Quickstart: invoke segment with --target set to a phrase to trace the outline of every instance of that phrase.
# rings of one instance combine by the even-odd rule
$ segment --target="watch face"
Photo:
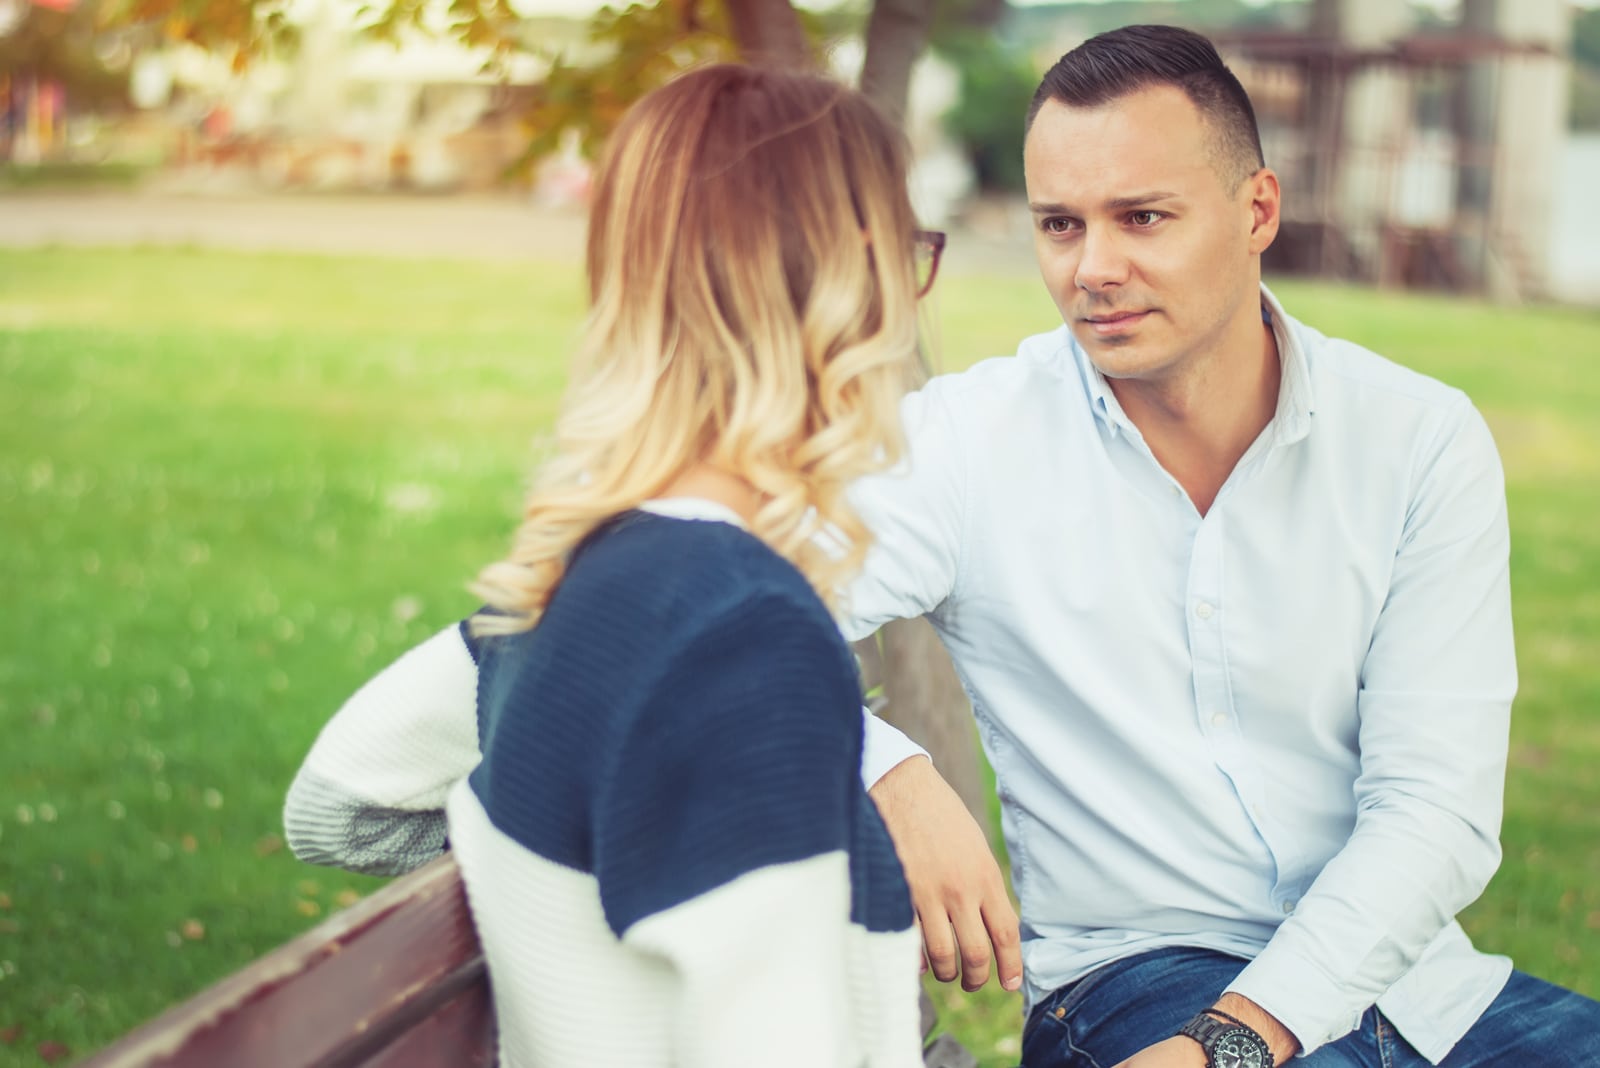
[[[1211,1051],[1214,1065],[1218,1068],[1271,1068],[1271,1060],[1265,1059],[1259,1043],[1251,1033],[1241,1030],[1231,1030],[1222,1034],[1216,1041]]]

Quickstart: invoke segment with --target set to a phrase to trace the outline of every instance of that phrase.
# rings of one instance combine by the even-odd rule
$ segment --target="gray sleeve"
[[[446,835],[445,802],[451,788],[467,776],[478,763],[476,704],[477,668],[461,628],[451,625],[408,652],[367,683],[345,703],[320,732],[288,792],[284,812],[286,836],[293,853],[308,862],[385,875],[409,871],[441,853]]]
[[[388,876],[409,872],[443,853],[446,841],[446,816],[442,809],[406,810],[377,805],[354,794],[346,788],[308,768],[302,768],[289,789],[283,816],[288,844],[295,856],[309,863],[338,867],[365,874]]]

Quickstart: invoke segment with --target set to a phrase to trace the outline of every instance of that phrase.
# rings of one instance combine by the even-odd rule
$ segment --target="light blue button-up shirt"
[[[929,613],[965,682],[997,780],[1022,923],[1028,1004],[1110,960],[1171,944],[1214,948],[1253,959],[1231,988],[1273,1012],[1309,1051],[1350,1031],[1374,1002],[1421,1053],[1437,1063],[1502,989],[1511,962],[1476,952],[1453,917],[1479,895],[1496,868],[1510,707],[1515,688],[1503,471],[1486,425],[1462,393],[1293,321],[1263,289],[1284,368],[1277,411],[1203,516],[1157,460],[1066,327],[1024,341],[1017,354],[936,380],[906,402],[910,457],[903,470],[862,484],[856,502],[879,540],[851,596],[846,634],[859,638],[889,619]],[[887,725],[872,721],[865,775],[870,782],[915,749]]]

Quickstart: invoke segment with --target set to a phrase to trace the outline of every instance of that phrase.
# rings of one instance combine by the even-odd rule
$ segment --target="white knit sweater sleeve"
[[[452,625],[408,652],[365,685],[343,705],[321,732],[287,793],[284,815],[287,843],[299,859],[374,874],[400,874],[437,856],[445,847],[444,801],[449,790],[479,763],[476,710],[477,666],[457,625]]]

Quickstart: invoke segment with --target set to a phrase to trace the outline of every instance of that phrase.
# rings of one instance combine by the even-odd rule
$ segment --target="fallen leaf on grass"
[[[296,902],[296,908],[299,913],[308,917],[315,917],[321,913],[321,906],[316,902],[304,899],[301,899]]]
[[[62,1059],[70,1054],[70,1048],[61,1042],[48,1041],[39,1044],[36,1048],[37,1055],[47,1063],[53,1063]]]
[[[180,840],[181,848],[186,852],[191,854],[196,852],[198,847],[198,841],[193,834],[184,834]]]
[[[0,1044],[12,1045],[21,1035],[23,1028],[19,1025],[14,1025],[3,1028],[0,1028]]]
[[[343,908],[347,908],[355,904],[362,898],[358,891],[351,889],[346,889],[341,891],[336,895],[335,900],[338,905]]]
[[[258,839],[255,843],[254,849],[257,857],[265,857],[281,850],[285,844],[283,838],[276,834],[268,834]]]
[[[196,919],[188,919],[181,925],[181,933],[184,938],[194,942],[205,938],[205,928],[203,923]]]
[[[1586,925],[1589,929],[1600,931],[1600,911],[1592,911],[1586,917]]]
[[[0,910],[9,910],[12,906],[12,900],[8,894],[0,893]]]

